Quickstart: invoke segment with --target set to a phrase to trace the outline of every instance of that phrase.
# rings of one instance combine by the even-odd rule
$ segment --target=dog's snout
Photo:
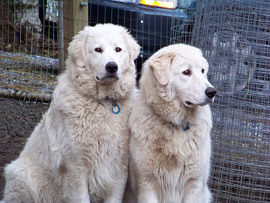
[[[118,68],[118,65],[114,62],[110,62],[106,64],[106,68],[105,66],[107,72],[112,74],[116,72],[117,72]]]
[[[216,94],[216,89],[212,87],[208,87],[205,91],[205,93],[209,98],[213,98]]]

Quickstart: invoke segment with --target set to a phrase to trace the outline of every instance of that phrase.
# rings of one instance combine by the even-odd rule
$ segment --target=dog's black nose
[[[216,89],[212,87],[208,87],[205,91],[205,93],[209,98],[213,98],[216,94]]]
[[[110,62],[108,63],[107,63],[105,67],[107,71],[107,72],[112,74],[116,72],[117,72],[118,69],[118,65],[114,62]]]

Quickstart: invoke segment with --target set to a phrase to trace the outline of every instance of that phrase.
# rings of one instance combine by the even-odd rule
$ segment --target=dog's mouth
[[[189,106],[194,104],[188,101],[185,101],[185,103]]]
[[[186,105],[188,106],[197,105],[202,106],[213,103],[214,102],[214,98],[210,98],[212,99],[208,99],[203,102],[204,103],[195,104],[189,101],[185,101]]]
[[[106,75],[106,76],[102,78],[96,77],[97,82],[98,81],[102,81],[100,82],[104,81],[117,80],[119,80],[119,77],[115,75]]]
[[[115,75],[109,75],[104,77],[100,80],[113,80],[114,79],[119,80],[119,77]]]
[[[210,104],[214,103],[215,97],[207,99],[204,105],[209,104]]]

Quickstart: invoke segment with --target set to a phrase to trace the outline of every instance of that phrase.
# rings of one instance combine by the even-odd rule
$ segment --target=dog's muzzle
[[[205,95],[207,96],[204,102],[200,103],[197,103],[195,104],[189,101],[185,101],[185,104],[188,106],[198,105],[203,106],[207,104],[212,103],[214,102],[214,98],[217,92],[215,88],[211,87],[208,87],[205,91]]]

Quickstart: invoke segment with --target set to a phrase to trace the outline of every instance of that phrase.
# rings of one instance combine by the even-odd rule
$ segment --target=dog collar
[[[119,114],[120,112],[120,107],[116,104],[114,100],[112,100],[112,112],[115,114]]]
[[[188,121],[183,129],[183,131],[186,131],[190,129],[190,128]]]

